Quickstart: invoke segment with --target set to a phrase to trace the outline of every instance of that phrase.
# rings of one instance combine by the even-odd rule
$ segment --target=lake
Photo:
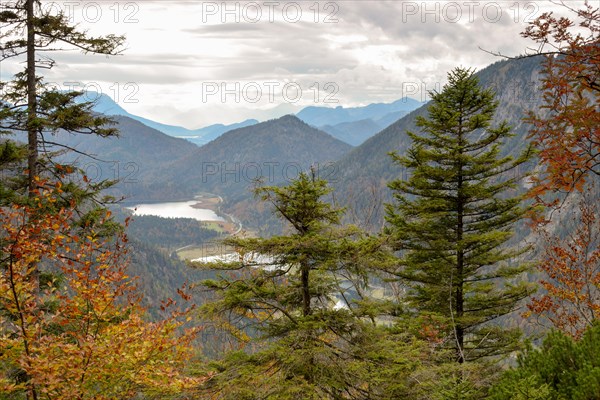
[[[213,210],[191,207],[199,203],[197,201],[191,200],[192,201],[178,202],[155,203],[141,204],[127,208],[134,211],[134,215],[150,215],[168,218],[192,218],[201,221],[224,221],[224,219],[216,214]]]

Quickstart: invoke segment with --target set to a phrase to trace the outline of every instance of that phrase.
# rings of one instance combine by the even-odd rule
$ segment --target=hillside
[[[150,182],[164,173],[170,163],[177,159],[193,153],[199,147],[183,139],[174,138],[147,126],[136,120],[123,116],[113,116],[120,133],[118,137],[103,138],[92,135],[71,135],[64,133],[60,133],[51,138],[52,141],[75,148],[78,152],[88,154],[94,158],[89,157],[73,152],[66,153],[62,158],[71,161],[75,160],[77,165],[84,169],[91,180],[112,179],[120,179],[112,193],[120,195],[133,196],[140,190],[137,186],[144,182]]]
[[[315,163],[323,164],[337,160],[350,150],[351,146],[336,139],[326,133],[311,127],[294,116],[289,115],[277,119],[230,131],[174,163],[170,174],[165,177],[167,181],[185,176],[188,193],[193,193],[199,190],[211,191],[225,195],[244,193],[254,177],[264,176],[267,183],[278,183],[286,180],[299,170],[306,170]]]

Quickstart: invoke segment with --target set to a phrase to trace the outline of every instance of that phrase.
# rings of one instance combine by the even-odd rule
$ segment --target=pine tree
[[[111,119],[93,112],[93,103],[76,101],[84,93],[75,91],[66,92],[47,87],[42,76],[38,75],[39,70],[52,68],[56,63],[48,54],[59,51],[74,49],[87,53],[111,55],[118,54],[125,40],[123,36],[112,35],[93,37],[70,20],[69,16],[55,7],[43,7],[39,0],[15,0],[2,2],[0,10],[0,61],[24,59],[24,69],[14,75],[13,80],[0,82],[0,135],[10,137],[3,144],[0,154],[0,167],[2,171],[0,182],[0,205],[29,204],[38,196],[39,182],[46,181],[61,182],[61,193],[56,202],[44,209],[43,213],[57,213],[63,208],[77,208],[76,218],[73,222],[73,228],[85,231],[93,229],[109,237],[122,228],[111,219],[107,220],[103,218],[106,203],[114,200],[109,196],[104,196],[101,191],[113,185],[114,181],[91,182],[75,165],[56,161],[57,152],[66,150],[82,154],[76,149],[52,141],[52,136],[59,132],[78,134],[98,135],[104,137],[118,135]],[[14,142],[14,133],[26,134],[27,141],[25,145]],[[103,227],[96,226],[103,220]],[[37,272],[31,278],[37,279]]]
[[[10,81],[0,83],[0,135],[26,134],[27,144],[23,146],[11,140],[2,140],[0,150],[0,207],[2,219],[0,234],[0,345],[0,392],[11,398],[113,398],[118,395],[132,397],[141,393],[146,378],[155,391],[162,391],[161,385],[171,393],[200,382],[181,375],[184,358],[177,360],[180,355],[189,354],[189,344],[194,335],[177,335],[180,314],[156,324],[147,323],[136,296],[122,290],[132,285],[125,272],[123,227],[115,223],[106,209],[100,191],[113,182],[91,182],[72,165],[57,163],[54,155],[59,146],[75,152],[79,151],[53,142],[51,136],[58,132],[110,136],[118,134],[109,118],[94,113],[90,102],[77,103],[80,92],[63,92],[47,88],[38,71],[51,68],[55,62],[46,55],[51,51],[77,49],[86,53],[117,54],[125,39],[120,36],[93,37],[70,22],[68,16],[52,7],[44,9],[40,0],[17,0],[0,2],[0,61],[25,59],[25,68]]]
[[[390,257],[377,238],[370,237],[353,227],[337,227],[343,211],[323,200],[331,190],[325,181],[313,175],[301,174],[286,187],[262,187],[256,190],[263,200],[271,203],[277,215],[286,222],[290,231],[287,235],[268,238],[229,238],[223,243],[236,249],[239,254],[238,260],[207,263],[194,263],[196,267],[228,271],[227,275],[202,283],[216,292],[217,300],[202,307],[201,312],[236,334],[243,342],[253,339],[254,349],[231,354],[220,366],[219,374],[210,381],[215,384],[205,390],[218,392],[215,398],[256,399],[260,398],[305,399],[367,398],[365,381],[368,370],[363,362],[371,337],[366,332],[373,329],[372,319],[360,304],[360,299],[367,286],[367,272],[373,265]]]
[[[388,233],[393,237],[395,249],[400,253],[399,265],[393,271],[409,288],[408,298],[414,310],[440,314],[448,320],[447,345],[453,349],[458,363],[504,354],[515,349],[519,332],[501,327],[493,322],[514,310],[518,302],[530,293],[530,285],[515,280],[528,266],[515,261],[528,249],[507,247],[514,226],[524,214],[520,196],[510,196],[509,190],[515,188],[520,178],[514,173],[514,168],[528,160],[531,154],[530,147],[516,159],[501,155],[501,142],[512,134],[505,121],[492,128],[492,121],[497,105],[492,91],[480,88],[472,70],[457,68],[448,74],[448,82],[441,92],[432,92],[428,118],[419,117],[416,122],[422,133],[407,132],[414,143],[405,157],[392,153],[394,161],[412,172],[407,181],[395,180],[388,186],[393,190],[395,202],[387,205]]]

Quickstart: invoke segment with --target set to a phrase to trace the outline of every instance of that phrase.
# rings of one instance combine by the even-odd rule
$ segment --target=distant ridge
[[[370,119],[376,122],[389,114],[401,111],[405,112],[409,112],[423,105],[425,103],[406,97],[405,97],[390,103],[375,103],[360,107],[353,107],[347,108],[340,106],[333,108],[326,107],[310,106],[305,108],[295,115],[299,118],[311,125],[315,126],[334,125],[346,122],[352,122],[366,119]]]
[[[354,146],[358,146],[376,133],[386,128],[391,124],[410,112],[425,104],[410,98],[405,97],[391,103],[376,103],[361,107],[345,108],[341,106],[334,108],[312,106],[304,108],[296,116],[309,124],[327,132],[333,136]]]
[[[262,176],[267,180],[266,184],[276,184],[289,178],[301,170],[308,170],[312,164],[337,161],[353,147],[324,132],[314,128],[292,115],[287,115],[280,118],[229,131],[207,144],[199,148],[192,154],[178,160],[172,165],[172,172],[176,174],[166,177],[167,180],[177,179],[177,176],[185,176],[188,182],[187,189],[191,194],[200,191],[213,191],[220,194],[247,197],[249,187],[253,185],[252,178]]]
[[[228,125],[216,124],[193,130],[179,126],[160,123],[143,117],[132,114],[127,111],[106,94],[100,94],[93,92],[87,92],[81,99],[81,101],[94,101],[95,103],[93,108],[96,112],[108,115],[112,115],[125,116],[138,121],[149,127],[157,130],[167,135],[186,139],[191,142],[197,145],[202,145],[209,142],[223,133],[229,130],[252,125],[259,122],[254,119],[249,119],[241,122]]]
[[[295,115],[308,124],[325,131],[343,141],[354,146],[361,144],[365,140],[421,105],[422,103],[409,98],[403,98],[391,103],[376,103],[361,107],[345,108],[341,106],[335,108],[308,106]],[[80,100],[95,101],[94,111],[108,115],[116,115],[129,117],[168,135],[185,139],[199,146],[203,145],[217,138],[225,132],[235,129],[250,126],[258,123],[258,119],[248,119],[234,124],[223,124],[219,123],[196,129],[188,129],[181,126],[165,124],[158,122],[130,113],[106,94],[101,94],[94,92],[87,92]]]

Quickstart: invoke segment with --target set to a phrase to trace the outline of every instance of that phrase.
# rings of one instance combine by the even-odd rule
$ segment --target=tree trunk
[[[304,264],[300,267],[302,268],[301,273],[302,292],[303,302],[303,316],[307,316],[311,314],[311,305],[309,281],[309,270],[310,266],[308,264]]]
[[[464,331],[461,320],[464,314],[464,298],[463,294],[464,270],[464,253],[462,248],[463,230],[463,217],[464,209],[461,196],[459,194],[458,201],[458,213],[457,240],[458,244],[457,261],[456,297],[456,317],[459,321],[455,324],[456,334],[458,363],[464,363]],[[462,177],[459,177],[459,188],[461,185]]]
[[[35,122],[37,116],[36,81],[35,48],[34,4],[34,0],[27,0],[26,8],[27,16],[27,87],[28,119],[27,123],[28,137],[28,184],[29,196],[32,196],[32,192],[36,187],[35,182],[35,178],[38,174],[38,144],[37,129]]]
[[[34,0],[27,0],[26,7],[27,20],[26,24],[27,28],[27,92],[28,114],[27,126],[28,134],[28,194],[31,198],[36,187],[35,182],[35,178],[38,174],[37,168],[38,158],[38,153],[37,130],[35,123],[37,115],[36,83],[35,48],[34,4]],[[38,398],[36,388],[28,375],[28,399],[37,400]],[[36,284],[38,294],[39,292],[39,279],[37,268],[33,274]]]
[[[457,357],[458,363],[464,363],[464,329],[462,325],[462,318],[464,314],[464,297],[463,293],[464,275],[464,251],[462,245],[464,230],[464,204],[465,200],[463,197],[463,166],[461,161],[459,161],[457,183],[457,260],[456,299],[456,317],[458,320],[455,324],[457,347]],[[461,156],[463,152],[462,147],[463,143],[462,130],[462,117],[461,115],[458,137],[458,144]]]

